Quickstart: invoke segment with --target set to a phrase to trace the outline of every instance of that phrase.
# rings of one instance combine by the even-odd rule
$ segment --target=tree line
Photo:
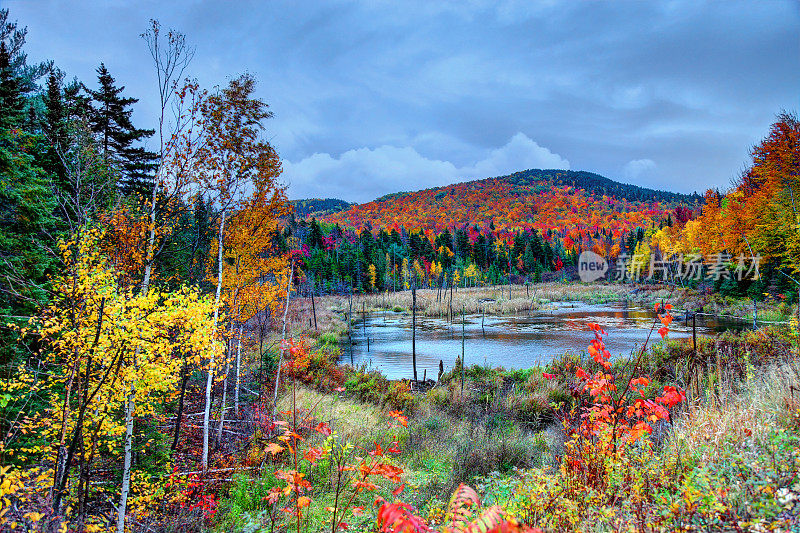
[[[413,282],[419,287],[475,286],[485,284],[536,283],[548,280],[572,280],[575,276],[575,265],[583,248],[574,244],[567,248],[554,231],[521,230],[499,236],[491,222],[485,229],[478,226],[458,227],[437,233],[424,229],[413,230],[380,228],[375,232],[368,226],[360,230],[312,218],[308,220],[298,219],[291,214],[278,240],[278,246],[286,247],[289,240],[295,240],[302,256],[302,277],[296,281],[316,293],[339,293],[407,290]],[[616,238],[603,227],[590,236],[595,240],[609,243],[608,249],[633,253],[645,237],[645,229],[637,228]],[[670,217],[660,225],[672,224]]]

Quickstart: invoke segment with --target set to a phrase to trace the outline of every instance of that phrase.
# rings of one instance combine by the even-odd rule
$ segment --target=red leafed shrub
[[[531,528],[520,523],[515,519],[509,516],[497,505],[482,509],[478,494],[470,487],[462,483],[451,496],[444,522],[438,533],[529,533],[542,532],[537,528]],[[414,514],[412,508],[409,504],[400,502],[382,504],[378,512],[377,522],[381,532],[388,533],[421,533],[434,531],[428,526],[424,520]]]
[[[673,386],[666,386],[662,394],[652,399],[645,398],[645,390],[650,384],[650,379],[640,374],[640,364],[646,345],[642,347],[638,358],[630,362],[619,372],[613,372],[609,353],[602,338],[608,334],[597,324],[590,324],[590,328],[594,333],[594,338],[588,348],[589,355],[603,369],[593,374],[578,366],[575,371],[583,406],[564,420],[564,426],[570,438],[566,445],[565,461],[569,471],[581,478],[587,485],[601,488],[605,486],[605,461],[616,458],[625,446],[629,445],[652,433],[652,423],[670,418],[668,409],[685,400],[685,393]],[[658,331],[662,338],[666,337],[672,318],[669,312],[671,305],[656,305],[657,320],[662,326]]]

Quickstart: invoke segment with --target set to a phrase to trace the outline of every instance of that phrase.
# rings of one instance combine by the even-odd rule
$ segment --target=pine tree
[[[117,167],[121,174],[120,188],[124,194],[137,193],[145,193],[152,189],[152,172],[155,168],[157,155],[135,145],[154,134],[154,130],[136,128],[131,121],[132,110],[130,106],[136,103],[139,99],[121,96],[126,87],[116,87],[116,82],[103,63],[97,68],[99,88],[96,92],[83,86],[94,102],[90,112],[89,121],[92,132],[97,136],[102,154],[108,164]]]
[[[310,225],[310,230],[309,235],[307,241],[309,248],[314,249],[323,247],[323,235],[319,225],[313,216]]]

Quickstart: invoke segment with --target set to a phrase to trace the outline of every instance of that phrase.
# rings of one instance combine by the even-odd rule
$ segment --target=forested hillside
[[[371,202],[354,206],[347,210],[323,217],[324,221],[350,227],[393,230],[421,231],[428,235],[468,228],[471,232],[491,233],[494,238],[509,243],[517,232],[536,230],[550,241],[553,237],[568,250],[575,246],[585,250],[596,246],[608,250],[603,255],[617,256],[621,237],[639,228],[644,229],[672,220],[676,216],[686,218],[701,205],[701,197],[647,189],[615,182],[593,173],[555,170],[528,170],[503,177],[467,182],[409,193],[399,193],[388,195]]]
[[[309,199],[291,200],[290,202],[294,209],[295,215],[301,218],[312,217],[321,217],[342,211],[347,209],[354,204],[338,199],[327,198],[325,199]]]
[[[495,283],[510,279],[540,281],[543,274],[561,270],[564,265],[573,265],[582,250],[591,250],[613,261],[622,253],[633,254],[647,231],[686,222],[702,205],[700,197],[653,190],[615,182],[593,173],[555,170],[527,170],[507,176],[462,183],[410,193],[396,193],[331,214],[307,217],[306,221],[289,220],[288,231],[302,239],[308,251],[307,270],[321,288],[375,290],[408,286],[415,271],[425,284],[459,283],[473,283],[479,279]]]
[[[412,192],[393,193],[325,217],[326,221],[340,223],[360,228],[369,223],[374,228],[428,229],[435,231],[468,225],[487,226],[492,223],[499,228],[571,229],[577,218],[573,215],[586,215],[599,210],[599,217],[612,211],[623,213],[644,212],[644,216],[653,216],[680,205],[690,208],[702,201],[703,197],[649,189],[617,182],[590,172],[532,169],[497,178],[490,178]],[[587,226],[598,225],[607,226],[602,219],[596,218],[588,221]]]

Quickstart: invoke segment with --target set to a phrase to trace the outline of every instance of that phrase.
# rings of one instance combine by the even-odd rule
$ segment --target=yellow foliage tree
[[[475,281],[479,274],[479,270],[474,263],[470,263],[464,272],[464,276],[465,280],[472,280],[474,285]]]
[[[371,290],[374,291],[376,287],[377,277],[377,273],[376,268],[374,264],[370,264],[368,267],[368,276]]]
[[[212,323],[214,304],[212,299],[188,288],[166,293],[151,289],[144,293],[119,284],[120,275],[99,252],[103,232],[85,229],[76,240],[60,244],[65,268],[53,284],[55,298],[26,333],[38,335],[45,349],[41,367],[35,369],[22,365],[17,370],[15,378],[4,383],[3,390],[17,390],[14,399],[24,414],[24,406],[33,397],[46,399],[45,409],[20,418],[20,423],[7,433],[0,445],[4,453],[26,462],[39,464],[41,474],[32,490],[52,493],[54,513],[58,514],[71,494],[80,497],[68,507],[77,508],[78,531],[86,518],[85,496],[96,491],[107,491],[91,484],[91,474],[97,462],[113,467],[131,444],[126,437],[128,406],[133,405],[133,416],[152,418],[166,399],[176,390],[183,358],[187,357],[197,364],[205,364],[220,347]],[[38,444],[32,445],[26,435],[36,434]],[[33,371],[39,372],[43,379],[32,380]]]

